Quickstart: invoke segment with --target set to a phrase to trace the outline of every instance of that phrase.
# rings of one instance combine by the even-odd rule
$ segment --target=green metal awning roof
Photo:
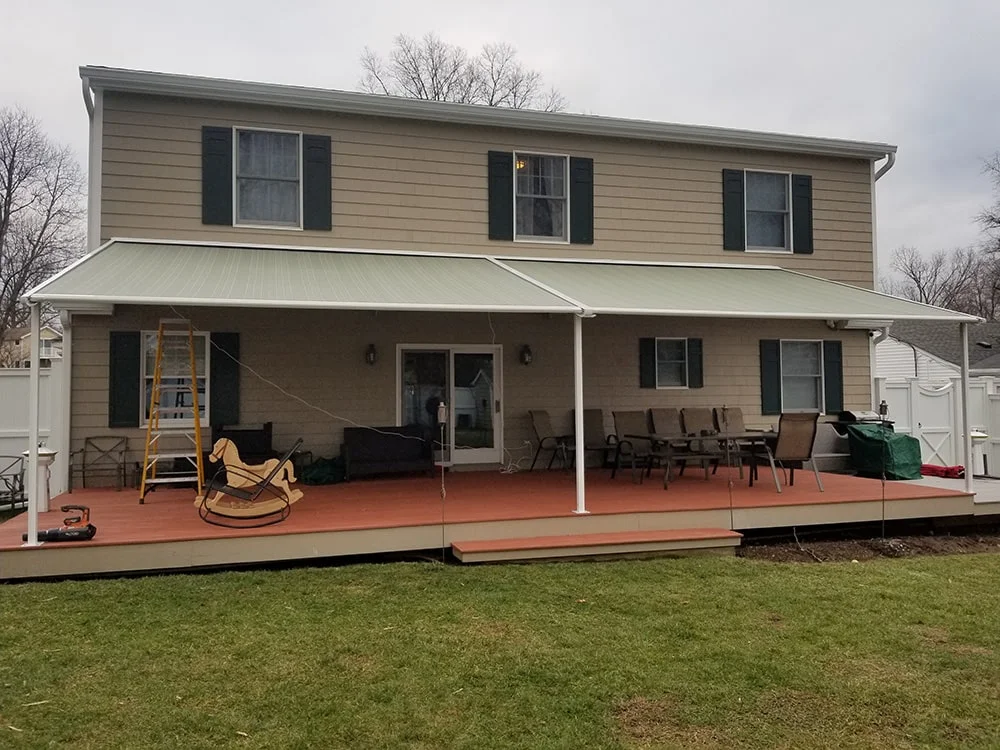
[[[348,249],[295,248],[145,240],[113,240],[31,291],[26,297],[64,308],[120,304],[162,304],[279,308],[582,313],[749,318],[819,319],[857,322],[857,327],[902,319],[975,321],[979,318],[772,266],[594,262],[494,258],[490,256]]]
[[[890,320],[906,319],[976,321],[975,317],[776,267],[739,265],[712,266],[661,264],[504,260],[504,264],[558,291],[592,313],[683,316],[849,320]]]
[[[285,308],[524,312],[576,312],[578,307],[480,256],[456,257],[352,251],[334,251],[189,244],[148,241],[113,241],[28,294],[30,299],[70,307],[73,303],[162,304]]]

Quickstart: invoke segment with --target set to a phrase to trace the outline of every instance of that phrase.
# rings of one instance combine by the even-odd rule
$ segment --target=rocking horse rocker
[[[301,491],[290,487],[296,480],[291,458],[304,442],[300,439],[279,459],[270,459],[259,465],[246,465],[240,459],[237,447],[231,440],[222,437],[214,445],[209,461],[223,464],[206,485],[202,496],[196,498],[195,503],[202,520],[215,525],[236,528],[260,527],[281,522],[290,515],[290,506],[304,495]]]

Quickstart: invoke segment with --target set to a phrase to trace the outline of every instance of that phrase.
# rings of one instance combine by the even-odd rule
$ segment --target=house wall
[[[960,368],[940,360],[915,347],[895,339],[890,337],[876,345],[876,376],[890,379],[907,378],[917,378],[920,383],[926,385],[936,385],[948,383],[951,378],[960,376]]]
[[[505,405],[505,444],[515,458],[529,454],[523,441],[533,439],[527,409],[550,409],[556,429],[569,431],[573,401],[572,322],[570,315],[512,315],[357,312],[279,311],[218,309],[182,310],[199,330],[238,331],[241,335],[241,359],[260,376],[244,371],[241,380],[241,423],[274,422],[274,447],[289,447],[300,435],[316,456],[337,452],[344,423],[281,393],[262,377],[325,411],[364,425],[392,425],[396,418],[396,344],[502,344]],[[846,408],[870,408],[870,381],[867,332],[861,331],[832,331],[817,321],[758,321],[606,316],[583,321],[585,406],[605,408],[610,431],[610,410],[665,406],[740,406],[749,425],[775,424],[776,416],[760,417],[759,344],[760,338],[836,338],[842,340]],[[72,442],[77,448],[86,435],[126,434],[137,461],[141,453],[145,431],[108,428],[109,330],[154,329],[159,317],[177,317],[171,310],[119,306],[114,317],[74,317],[72,407]],[[688,390],[655,390],[638,388],[638,338],[657,336],[702,337],[704,352],[704,388]],[[527,342],[535,355],[531,365],[520,365],[517,351]],[[364,362],[364,352],[371,342],[377,347],[378,361],[371,367]]]
[[[497,129],[342,115],[219,102],[193,101],[105,92],[103,103],[101,238],[138,237],[337,247],[389,248],[527,255],[761,264],[773,264],[869,288],[873,285],[871,166],[868,160],[825,157]],[[201,129],[203,125],[289,129],[332,136],[333,230],[324,232],[208,226],[201,223]],[[487,153],[489,149],[538,151],[593,157],[595,241],[593,246],[491,241],[487,239]],[[741,167],[812,174],[815,254],[809,255],[723,251],[721,169]]]

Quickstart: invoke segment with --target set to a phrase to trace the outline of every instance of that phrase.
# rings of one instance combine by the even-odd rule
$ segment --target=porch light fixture
[[[531,349],[529,345],[526,344],[521,347],[519,355],[520,362],[524,365],[530,365],[533,360],[533,354]]]
[[[365,352],[365,360],[368,365],[374,365],[377,360],[377,351],[375,345],[373,344],[369,344]]]

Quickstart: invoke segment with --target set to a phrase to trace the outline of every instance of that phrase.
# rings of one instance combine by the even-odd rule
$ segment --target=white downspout
[[[961,364],[961,376],[962,398],[961,415],[962,423],[965,476],[965,488],[967,492],[973,493],[973,477],[974,471],[969,409],[969,374],[970,366],[969,362],[968,333],[969,324],[963,321],[960,325],[960,334],[962,351]]]
[[[573,317],[574,323],[573,335],[574,349],[574,413],[576,506],[574,514],[587,514],[585,498],[585,459],[584,420],[582,335],[582,316],[576,313]]]
[[[28,523],[27,536],[24,546],[38,546],[39,487],[37,482],[38,472],[39,414],[40,372],[40,303],[30,303],[31,346],[30,355],[29,400],[29,419],[27,483],[28,501]]]
[[[889,334],[889,328],[886,327],[875,330],[875,335],[870,337],[870,348],[869,352],[870,360],[870,376],[871,386],[870,390],[871,398],[871,408],[874,412],[878,410],[878,394],[876,393],[877,363],[877,354],[876,349],[877,345],[886,339]]]

